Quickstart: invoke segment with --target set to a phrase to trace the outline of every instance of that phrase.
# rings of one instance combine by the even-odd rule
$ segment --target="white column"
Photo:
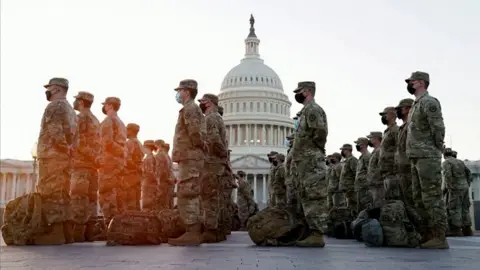
[[[263,174],[262,176],[263,180],[262,178],[263,187],[262,191],[263,203],[266,203],[267,202],[266,191],[267,187],[266,182],[267,175],[265,174]]]
[[[250,125],[248,124],[245,125],[246,133],[245,131],[246,135],[246,145],[250,145]]]
[[[254,201],[257,202],[257,197],[258,199],[257,194],[257,175],[256,173],[253,175],[254,179],[253,177],[254,182],[253,180],[254,190],[253,188],[254,192]]]
[[[0,179],[1,184],[0,188],[1,186],[0,193],[0,201],[2,201],[6,200],[5,196],[6,194],[5,189],[6,191],[6,176],[5,174],[1,174]]]
[[[273,143],[273,125],[270,125],[269,131],[270,129],[270,131],[268,135],[269,135],[268,138],[268,145],[272,145]]]
[[[229,127],[229,145],[233,145],[233,143],[234,143],[232,139],[233,139],[233,128],[231,124]]]
[[[266,139],[267,135],[266,137],[266,133],[265,124],[263,124],[262,127],[261,145],[265,145],[267,144]]]
[[[258,131],[257,133],[258,127],[257,129],[257,124],[254,124],[254,145],[257,145],[258,135]]]
[[[12,181],[12,189],[11,191],[12,197],[10,198],[14,199],[16,198],[16,194],[17,180],[17,174],[13,174]]]
[[[241,145],[243,140],[242,128],[241,125],[237,125],[237,145]]]

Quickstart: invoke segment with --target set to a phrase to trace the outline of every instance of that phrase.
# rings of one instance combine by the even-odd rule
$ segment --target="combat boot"
[[[76,242],[83,242],[85,241],[85,237],[86,225],[80,224],[74,224],[73,231],[73,235],[75,243]]]
[[[85,235],[84,237],[86,242],[91,242],[95,241],[95,227],[96,223],[94,222],[88,221],[85,227]]]
[[[215,243],[220,241],[217,241],[217,234],[219,234],[220,233],[216,230],[205,229],[203,233],[202,234],[202,239],[203,243]]]
[[[464,236],[473,236],[473,232],[471,228],[471,226],[468,226],[464,227],[462,231]]]
[[[74,235],[74,223],[71,221],[66,221],[64,222],[63,223],[63,227],[65,238],[65,243],[68,244],[73,243],[75,242]]]
[[[447,239],[446,239],[444,230],[440,229],[433,229],[432,232],[432,238],[424,243],[420,245],[420,248],[427,249],[449,249],[449,245]]]
[[[325,246],[324,237],[319,231],[312,231],[312,233],[307,237],[303,240],[299,241],[296,242],[296,245],[300,247],[319,247],[323,248]]]
[[[456,227],[452,227],[447,233],[446,235],[448,236],[455,237],[460,237],[464,236],[464,235],[461,229]]]
[[[171,237],[168,241],[169,246],[170,245],[177,246],[197,246],[201,244],[202,243],[201,224],[195,224],[193,225],[188,225],[185,233],[181,236],[177,238],[172,239]]]
[[[63,224],[61,223],[54,223],[49,226],[44,234],[38,235],[35,238],[33,242],[34,245],[60,245],[65,244],[65,238]]]

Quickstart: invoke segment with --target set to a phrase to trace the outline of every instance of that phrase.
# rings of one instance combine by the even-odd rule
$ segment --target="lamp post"
[[[32,182],[32,191],[36,191],[35,190],[37,179],[37,174],[36,170],[37,164],[37,143],[36,141],[32,147],[31,152],[31,153],[33,160],[33,165]]]

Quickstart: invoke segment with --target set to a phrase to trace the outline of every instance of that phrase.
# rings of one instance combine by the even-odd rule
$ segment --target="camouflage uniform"
[[[350,157],[346,157],[342,168],[339,185],[339,189],[344,192],[345,197],[347,205],[354,216],[356,216],[355,212],[357,211],[357,206],[356,195],[354,186],[355,180],[355,176],[357,168],[358,159],[352,155],[348,156]],[[352,144],[344,144],[340,150],[352,150]]]
[[[282,154],[278,154],[276,155],[277,165],[277,169],[274,177],[272,183],[272,189],[273,193],[272,197],[274,198],[274,203],[272,206],[282,209],[285,209],[286,205],[286,195],[285,176],[286,178],[285,166],[284,162],[285,156]]]
[[[203,217],[205,231],[203,237],[205,242],[217,242],[217,238],[224,238],[222,237],[217,237],[218,231],[218,225],[220,201],[220,188],[222,177],[225,172],[225,166],[227,161],[228,151],[226,139],[226,130],[222,118],[218,112],[218,96],[211,94],[205,94],[198,102],[209,102],[214,105],[210,110],[205,113],[206,133],[206,142],[208,151],[206,153],[204,174],[202,178],[201,199],[204,212]]]
[[[442,165],[442,170],[446,191],[448,192],[447,197],[447,215],[450,232],[453,236],[462,236],[463,234],[461,230],[466,227],[470,227],[472,224],[469,211],[470,206],[469,191],[469,184],[467,180],[466,166],[463,162],[451,156],[452,150],[448,147],[445,151],[445,159]]]
[[[244,179],[244,177],[240,177],[238,181],[237,200],[238,211],[238,215],[240,220],[241,226],[240,230],[245,230],[248,219],[250,215],[250,207],[254,202],[252,197],[251,194],[252,189],[250,185],[247,180]]]
[[[293,182],[293,177],[295,169],[292,165],[292,161],[293,151],[291,151],[293,144],[294,134],[287,136],[287,138],[290,142],[289,148],[287,151],[287,155],[285,165],[285,175],[286,197],[286,201],[288,209],[293,213],[299,214],[296,212],[300,211],[300,206],[297,197],[296,189]]]
[[[275,151],[271,151],[271,152],[267,154],[270,164],[271,163],[269,176],[268,179],[268,195],[267,206],[273,206],[274,204],[273,192],[272,187],[272,182],[275,176],[276,170],[277,168],[278,167],[273,164],[273,156],[274,156],[279,153]]]
[[[426,91],[417,96],[409,113],[408,119],[409,123],[407,128],[406,153],[410,161],[412,169],[412,180],[414,199],[418,213],[423,216],[427,230],[432,234],[427,237],[428,241],[421,246],[428,248],[448,248],[448,244],[445,238],[445,231],[447,226],[447,222],[445,206],[442,196],[441,184],[442,180],[441,169],[441,153],[444,144],[445,130],[440,102]],[[422,80],[429,83],[429,74],[422,72],[415,72],[406,80],[407,84],[410,80]]]
[[[339,183],[343,165],[344,164],[340,163],[341,157],[340,153],[335,152],[331,156],[331,168],[328,172],[328,192],[331,197],[331,207],[342,207],[346,205],[345,197],[343,192],[339,188]]]
[[[372,208],[378,208],[383,206],[385,202],[385,189],[381,175],[379,165],[380,147],[375,147],[371,154],[370,159],[368,163],[368,167],[367,180],[372,198]],[[372,132],[366,137],[369,139],[374,138],[372,137],[382,138],[382,132]]]
[[[172,161],[178,163],[177,206],[183,223],[187,226],[185,234],[178,238],[174,239],[169,239],[169,244],[176,245],[200,244],[201,240],[200,196],[201,190],[201,174],[204,170],[205,154],[206,147],[205,143],[206,129],[205,119],[200,108],[193,99],[184,103],[183,107],[180,111],[175,129],[174,141],[172,153]],[[185,90],[192,91],[197,91],[197,81],[188,79],[180,82],[179,86],[174,90],[179,91]]]
[[[143,174],[141,187],[141,191],[142,211],[147,211],[157,213],[160,209],[159,204],[159,180],[157,176],[156,168],[157,168],[155,155],[154,157],[152,150],[156,148],[153,140],[144,140],[144,146],[147,150],[147,153],[143,161]]]
[[[156,178],[159,184],[158,189],[158,202],[156,203],[160,210],[173,208],[173,199],[175,180],[176,180],[172,170],[172,163],[168,154],[167,147],[166,143],[162,140],[155,140],[155,146],[158,152],[154,155],[155,159],[156,168],[155,170],[156,174]]]
[[[138,134],[140,128],[138,124],[133,123],[129,123],[126,128],[127,128],[127,134],[129,137],[126,143],[127,151],[126,163],[124,181],[124,187],[126,208],[129,210],[140,210],[141,189],[142,167],[142,163],[144,156],[144,151],[141,144],[136,135]]]
[[[379,161],[379,167],[382,178],[384,182],[385,191],[385,195],[386,199],[400,199],[400,188],[398,182],[398,178],[395,172],[395,164],[394,159],[396,148],[398,133],[398,126],[395,122],[384,131],[382,142],[380,146]],[[388,107],[384,109],[384,111],[379,113],[381,117],[391,113],[396,113],[395,107]]]
[[[357,201],[357,207],[356,211],[359,213],[370,205],[372,200],[367,181],[368,167],[370,159],[371,154],[367,149],[366,152],[361,154],[359,158],[357,163],[355,180],[354,185]],[[363,137],[359,137],[354,143],[363,145],[368,146],[368,139]]]
[[[70,188],[71,166],[72,153],[78,143],[77,128],[77,120],[75,112],[66,99],[56,99],[51,101],[46,108],[42,117],[41,126],[37,147],[37,151],[39,166],[39,177],[37,186],[37,190],[40,194],[42,198],[42,205],[44,216],[46,223],[52,226],[52,230],[62,231],[65,224],[69,222],[73,219],[70,203],[69,188]],[[52,85],[57,85],[68,89],[68,80],[61,78],[52,78],[45,87],[46,88]],[[48,237],[47,233],[44,237]]]
[[[312,232],[308,237],[301,241],[297,242],[297,245],[304,246],[324,246],[323,234],[326,232],[328,215],[327,194],[326,166],[325,161],[325,148],[328,132],[328,126],[326,114],[323,109],[313,99],[303,105],[298,127],[295,134],[295,138],[292,149],[293,153],[292,160],[292,165],[296,169],[293,181],[297,189],[297,195],[303,208],[305,218]],[[297,88],[293,93],[300,94],[305,91],[310,91],[314,96],[315,92],[315,82],[299,82]]]
[[[73,163],[73,170],[71,180],[70,192],[72,208],[74,217],[76,235],[76,242],[78,238],[82,239],[83,232],[88,228],[88,240],[93,241],[92,235],[97,214],[98,192],[98,170],[101,165],[102,150],[101,145],[100,128],[100,124],[89,108],[84,108],[77,116],[78,125],[77,132],[79,139],[79,144],[75,152]],[[75,98],[93,103],[94,97],[91,93],[85,92],[79,92]]]
[[[107,115],[100,125],[104,157],[104,166],[99,172],[99,201],[104,217],[107,227],[114,215],[121,214],[124,210],[124,201],[125,199],[123,185],[123,176],[126,160],[126,128],[122,120],[117,116],[111,117]],[[107,97],[103,104],[110,104],[120,106],[121,102],[119,98],[115,97]]]

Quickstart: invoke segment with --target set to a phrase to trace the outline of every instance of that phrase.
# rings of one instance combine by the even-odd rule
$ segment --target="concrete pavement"
[[[78,243],[70,245],[54,246],[26,246],[22,247],[8,246],[0,246],[0,269],[70,269],[97,268],[118,270],[123,269],[174,269],[185,270],[198,269],[221,270],[274,269],[278,270],[297,269],[305,270],[314,269],[332,270],[339,269],[380,269],[385,270],[404,269],[408,270],[433,269],[477,269],[480,264],[480,237],[449,238],[450,250],[434,250],[387,248],[370,248],[353,240],[347,240],[327,239],[327,246],[323,249],[255,247],[245,232],[235,232],[230,237],[228,241],[216,244],[204,244],[199,247],[171,247],[167,245],[155,246],[138,246],[134,247],[122,246],[107,247],[104,242],[86,243]]]

